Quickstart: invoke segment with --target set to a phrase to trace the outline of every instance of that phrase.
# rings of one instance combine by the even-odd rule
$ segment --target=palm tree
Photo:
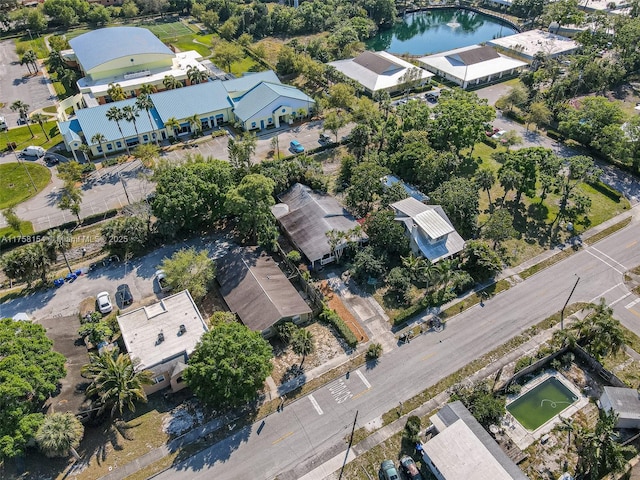
[[[32,138],[34,138],[34,135],[31,129],[29,124],[28,117],[29,105],[24,103],[20,100],[16,100],[11,104],[10,109],[15,112],[19,112],[20,118],[24,120],[28,128]]]
[[[208,76],[205,72],[200,70],[197,66],[193,65],[187,69],[187,76],[189,80],[192,84],[197,84],[205,82],[208,78]]]
[[[143,95],[150,95],[157,92],[157,89],[155,85],[145,83],[145,84],[141,85],[139,89],[140,94]]]
[[[45,115],[41,113],[36,113],[31,116],[31,121],[39,124],[43,133],[45,136],[47,141],[50,141],[49,137],[44,128],[44,124],[47,120],[49,118]]]
[[[60,193],[60,197],[58,203],[58,208],[71,211],[77,218],[79,223],[81,223],[80,212],[83,193],[81,189],[76,186],[73,182],[66,182]]]
[[[120,84],[109,83],[107,93],[111,100],[115,102],[123,100],[127,98],[125,93]]]
[[[136,108],[139,110],[145,110],[147,114],[149,122],[151,126],[154,137],[155,136],[156,143],[159,147],[159,139],[150,114],[150,110],[154,107],[154,105],[148,93],[142,93],[142,87],[148,86],[146,84],[141,87],[141,93],[136,100]]]
[[[77,460],[81,460],[76,450],[79,445],[84,433],[84,428],[81,422],[71,412],[65,413],[55,413],[45,416],[43,423],[39,427],[35,436],[35,439],[40,448],[47,457],[66,457],[70,454]]]
[[[572,418],[568,417],[567,418],[559,416],[560,419],[562,423],[560,427],[561,430],[566,431],[567,431],[568,435],[567,446],[567,452],[570,447],[571,441],[571,432],[575,431],[574,422]]]
[[[167,119],[167,120],[164,124],[165,128],[169,128],[171,132],[173,137],[176,138],[177,136],[176,130],[180,129],[180,124],[178,120],[174,117],[171,117]]]
[[[425,262],[424,258],[420,256],[415,256],[412,252],[406,257],[401,257],[402,265],[408,272],[411,278],[414,282],[419,281],[421,272]]]
[[[166,75],[163,80],[163,84],[165,88],[165,89],[170,90],[178,88],[180,88],[183,86],[181,82],[171,75]]]
[[[136,371],[136,362],[132,361],[128,354],[121,354],[117,347],[109,350],[105,349],[102,354],[89,353],[90,362],[81,368],[82,375],[91,381],[86,391],[87,397],[96,397],[100,415],[108,409],[112,418],[117,414],[121,416],[125,408],[135,412],[135,401],[147,402],[147,397],[143,387],[152,384],[152,372],[148,370]]]
[[[28,50],[22,55],[20,63],[22,65],[26,64],[28,68],[29,73],[31,74],[31,70],[30,66],[34,66],[34,73],[36,73],[38,69],[37,64],[37,57],[36,53],[32,50]]]
[[[119,131],[121,135],[122,140],[124,144],[128,155],[130,155],[129,147],[125,139],[120,125],[120,121],[124,119],[124,115],[121,109],[115,106],[108,109],[106,115],[107,119],[111,121],[115,121],[117,125]]]
[[[331,254],[336,258],[336,262],[340,262],[340,258],[345,248],[341,248],[344,243],[346,239],[345,233],[339,230],[333,229],[325,233],[327,237],[330,246]]]
[[[195,136],[202,131],[202,123],[198,115],[194,113],[194,115],[188,118],[189,123],[193,134]]]
[[[292,341],[292,348],[295,354],[302,355],[300,366],[301,369],[307,355],[313,353],[315,346],[313,340],[313,335],[309,330],[305,329],[300,329],[296,331],[296,332]]]
[[[136,120],[139,116],[139,111],[136,105],[127,105],[122,107],[122,111],[124,119],[128,122],[133,123],[134,128],[138,142],[141,143],[139,133],[137,127],[137,122]]]
[[[45,238],[45,242],[52,256],[52,260],[55,260],[55,257],[58,251],[62,254],[70,273],[72,273],[72,269],[66,256],[66,251],[71,247],[72,241],[72,236],[67,232],[59,229],[55,229],[48,232]]]
[[[486,169],[480,169],[476,174],[475,180],[478,187],[479,188],[486,191],[488,196],[489,206],[490,210],[492,210],[492,202],[490,190],[495,182],[495,177],[494,173],[490,170]]]
[[[100,133],[96,133],[91,137],[91,141],[93,144],[98,143],[100,146],[104,158],[106,161],[106,152],[104,148],[103,149],[103,144],[107,141],[105,136],[104,135]]]

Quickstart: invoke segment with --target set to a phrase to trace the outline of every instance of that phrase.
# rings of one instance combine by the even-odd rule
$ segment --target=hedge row
[[[332,325],[342,337],[350,347],[354,348],[357,344],[357,338],[338,314],[337,312],[325,306],[319,316],[321,320]]]
[[[498,145],[498,142],[497,142],[493,139],[489,137],[485,136],[481,141],[493,149],[496,149]]]
[[[590,186],[607,197],[616,202],[620,202],[622,194],[605,184],[599,181],[595,181],[597,182],[589,183]]]
[[[427,309],[429,307],[421,301],[401,311],[393,318],[393,322],[394,326],[400,326],[419,313]]]

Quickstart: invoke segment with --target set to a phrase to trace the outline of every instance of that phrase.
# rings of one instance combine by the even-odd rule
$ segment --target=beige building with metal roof
[[[220,286],[220,292],[231,311],[237,315],[244,325],[254,331],[261,332],[263,336],[268,337],[274,333],[273,327],[277,322],[290,320],[298,324],[307,321],[311,313],[311,309],[281,270],[273,258],[264,251],[256,247],[235,248],[217,262],[217,271],[216,278]]]
[[[392,92],[400,90],[406,81],[406,75],[409,70],[415,69],[419,76],[418,84],[423,84],[434,75],[398,57],[383,51],[377,52],[365,51],[354,58],[335,61],[329,64],[348,77],[359,83],[371,94],[382,90]]]
[[[526,62],[500,54],[491,46],[473,45],[418,58],[418,60],[428,70],[441,77],[460,85],[464,89],[474,86],[495,82],[503,78],[509,78],[517,74],[527,66]]]
[[[390,205],[395,214],[395,220],[403,224],[406,232],[410,239],[411,247],[414,253],[423,256],[433,263],[454,256],[464,248],[465,242],[455,229],[441,206],[437,205],[427,205],[411,197],[405,199]]]
[[[182,380],[182,373],[187,366],[187,361],[201,337],[208,329],[188,290],[180,292],[166,297],[154,304],[136,309],[117,316],[117,319],[126,349],[132,359],[136,359],[140,362],[136,367],[136,371],[149,370],[153,372],[153,385],[145,386],[145,393],[150,394],[169,386],[173,392],[180,390],[186,386]]]
[[[460,401],[456,401],[445,406],[435,415],[429,418],[439,433],[423,445],[423,460],[437,479],[442,480],[527,480],[528,478],[506,454],[489,434],[476,420]]]

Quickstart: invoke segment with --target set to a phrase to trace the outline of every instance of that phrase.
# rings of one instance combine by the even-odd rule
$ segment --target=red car
[[[485,132],[485,134],[489,137],[491,137],[499,131],[499,128],[493,127],[490,128],[490,129]]]

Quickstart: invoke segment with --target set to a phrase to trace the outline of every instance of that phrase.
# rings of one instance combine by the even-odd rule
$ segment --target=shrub
[[[301,254],[297,251],[293,250],[287,254],[287,259],[294,263],[294,264],[298,264],[301,260],[302,258]]]
[[[115,158],[111,158],[103,159],[102,162],[101,161],[103,167],[107,167],[115,165],[119,163],[118,160],[119,157]]]
[[[547,130],[547,136],[555,140],[561,141],[564,140],[564,136],[560,133],[554,130]]]
[[[321,320],[332,325],[336,329],[338,333],[346,342],[349,346],[353,348],[357,345],[357,339],[353,333],[339,315],[333,310],[325,306],[319,316]]]
[[[367,350],[366,355],[367,360],[373,360],[377,359],[382,355],[383,349],[382,345],[379,343],[374,343],[369,346]]]
[[[398,326],[404,324],[408,320],[419,313],[428,308],[428,303],[421,300],[417,303],[401,311],[393,318],[393,322],[394,326]]]
[[[292,339],[296,333],[299,329],[293,322],[289,321],[278,324],[276,327],[276,331],[278,336],[285,344],[289,345]]]
[[[521,124],[525,124],[525,120],[522,116],[522,115],[515,111],[511,110],[505,113],[505,117],[506,116],[512,119]]]
[[[220,130],[216,130],[211,133],[211,137],[214,138],[227,135],[227,131],[224,129],[218,129]]]
[[[516,373],[531,365],[533,361],[533,358],[529,356],[519,358],[514,368],[514,373]]]
[[[590,186],[607,197],[616,202],[620,202],[621,193],[615,190],[609,186],[599,181],[595,181],[597,182],[589,183]]]
[[[421,418],[412,414],[407,420],[405,427],[404,435],[412,442],[419,442],[420,440]]]
[[[522,388],[522,385],[518,384],[520,383],[510,383],[506,389],[505,392],[510,395],[515,395],[519,394]]]
[[[498,145],[498,141],[497,143],[494,139],[485,136],[482,140],[483,144],[484,143],[493,149],[496,149]]]
[[[83,164],[82,169],[82,174],[88,174],[96,170],[96,169],[95,165],[91,162],[87,162],[89,163]]]

